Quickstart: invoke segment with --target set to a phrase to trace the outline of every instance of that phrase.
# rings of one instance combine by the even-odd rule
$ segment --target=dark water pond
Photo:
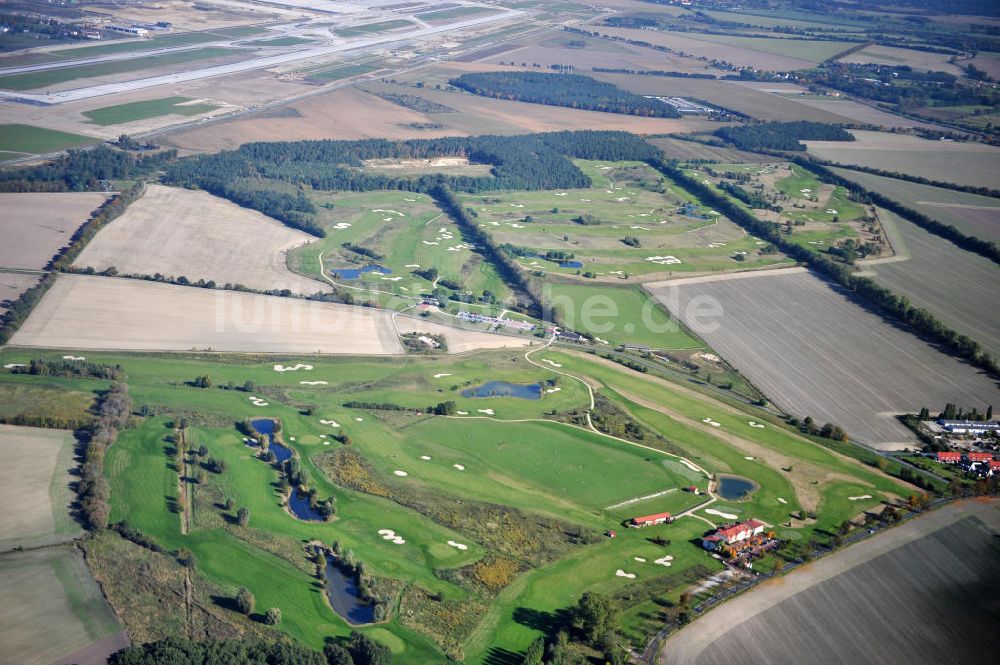
[[[719,478],[718,494],[725,499],[732,500],[738,500],[744,498],[757,490],[758,486],[754,481],[738,476],[720,475]]]
[[[326,589],[327,597],[334,611],[352,625],[359,625],[375,622],[375,606],[359,598],[358,589],[354,577],[347,575],[337,566],[335,557],[328,555],[326,570]]]
[[[274,421],[270,419],[256,419],[250,422],[253,427],[258,433],[267,435],[270,442],[269,448],[272,453],[279,464],[291,458],[293,452],[287,447],[274,441],[275,427]]]
[[[308,494],[302,493],[296,490],[292,490],[288,499],[288,506],[293,515],[299,519],[305,521],[325,521],[323,516],[311,506]]]
[[[582,262],[573,260],[568,261],[563,261],[559,263],[559,268],[582,268],[583,266]]]
[[[542,392],[542,384],[515,384],[502,381],[491,381],[476,387],[462,391],[462,396],[468,398],[513,397],[524,399],[537,400],[541,398]]]
[[[269,449],[273,454],[275,459],[280,465],[292,457],[292,451],[287,447],[273,441],[270,444]]]
[[[360,279],[363,274],[373,272],[385,275],[391,274],[393,270],[379,265],[370,265],[359,269],[353,268],[349,268],[335,269],[330,271],[332,275],[341,277],[341,279],[350,280]]]

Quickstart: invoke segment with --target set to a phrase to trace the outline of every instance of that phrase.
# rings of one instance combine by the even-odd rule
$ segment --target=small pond
[[[375,622],[375,606],[360,598],[355,578],[346,574],[336,565],[336,558],[331,555],[327,555],[326,578],[326,589],[327,597],[334,611],[352,625],[358,625],[371,623]]]
[[[305,521],[325,521],[323,516],[316,510],[312,506],[309,499],[309,495],[296,490],[292,490],[288,498],[287,504],[293,515],[299,519]]]
[[[392,270],[383,266],[377,265],[370,265],[362,268],[348,268],[334,269],[330,271],[331,275],[338,276],[342,279],[347,280],[355,280],[361,278],[363,274],[372,272],[384,275],[392,274]]]
[[[278,464],[282,464],[283,463],[292,457],[292,451],[287,447],[277,442],[271,441],[269,448]]]
[[[755,491],[760,487],[753,481],[739,476],[723,475],[719,475],[717,493],[723,498],[729,500],[738,500],[746,498]]]
[[[292,451],[287,447],[279,443],[274,440],[275,428],[275,422],[270,419],[256,419],[250,422],[253,427],[258,433],[267,435],[269,440],[269,449],[272,453],[276,461],[280,464],[292,457]]]
[[[567,261],[563,261],[559,263],[559,268],[582,268],[583,266],[582,262],[574,260]]]
[[[479,386],[462,391],[462,396],[468,398],[513,397],[524,399],[537,400],[542,396],[542,384],[515,384],[502,381],[490,381]]]

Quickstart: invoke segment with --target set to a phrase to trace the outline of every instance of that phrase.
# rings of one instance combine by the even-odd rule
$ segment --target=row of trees
[[[81,226],[71,237],[70,243],[57,254],[50,262],[48,267],[55,270],[63,271],[68,270],[84,248],[96,235],[103,227],[124,213],[128,206],[143,195],[145,188],[144,183],[140,182],[109,199],[96,210],[88,221]]]
[[[289,641],[271,642],[248,640],[195,641],[176,637],[170,637],[159,641],[127,647],[111,655],[108,661],[109,665],[196,665],[222,663],[229,665],[389,665],[392,660],[391,653],[387,647],[355,631],[344,644],[331,641],[324,648],[322,653]],[[280,620],[280,609],[276,616]]]
[[[124,370],[121,365],[109,365],[79,360],[51,359],[38,358],[32,360],[25,366],[12,368],[11,372],[17,374],[28,374],[38,376],[58,376],[68,378],[95,378],[105,380],[119,380],[125,377]]]
[[[1000,263],[1000,248],[996,243],[965,234],[952,225],[942,223],[877,192],[868,190],[854,182],[840,176],[829,169],[810,160],[797,157],[792,160],[804,168],[808,169],[825,181],[842,186],[850,190],[852,199],[864,203],[871,203],[887,209],[922,228],[949,241],[966,250],[988,258],[996,263]]]
[[[107,527],[110,510],[108,505],[109,487],[104,476],[104,462],[106,449],[116,440],[119,430],[127,426],[132,408],[132,403],[127,384],[116,381],[102,397],[98,409],[98,415],[86,438],[84,461],[80,470],[81,476],[77,488],[81,515],[90,529],[103,529]]]
[[[17,299],[2,301],[2,304],[7,307],[7,311],[0,315],[0,345],[4,344],[9,340],[31,312],[34,307],[41,299],[55,281],[56,275],[52,273],[46,273],[37,284],[24,292]]]
[[[872,279],[854,273],[849,266],[835,261],[827,255],[818,254],[785,238],[780,231],[780,225],[760,220],[711,188],[690,177],[673,162],[657,159],[647,161],[650,165],[676,181],[699,198],[704,203],[711,206],[754,235],[771,243],[782,252],[835,282],[889,316],[909,326],[915,333],[932,342],[942,345],[958,356],[996,376],[1000,376],[1000,368],[994,358],[983,350],[978,343],[948,327],[927,310],[911,305],[908,300],[895,294]]]
[[[532,72],[528,71],[496,71],[464,74],[450,81],[451,85],[477,95],[557,106],[641,116],[675,118],[681,114],[672,106],[619,88],[612,84],[596,80],[590,77],[576,74]]]

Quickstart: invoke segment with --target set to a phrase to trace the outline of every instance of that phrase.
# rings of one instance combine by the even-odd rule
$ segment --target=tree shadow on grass
[[[484,665],[520,665],[523,661],[523,654],[498,647],[492,647],[489,651],[484,660]]]
[[[517,607],[512,614],[515,622],[541,632],[545,634],[547,638],[551,638],[561,629],[566,627],[569,623],[569,610],[562,609],[555,612],[546,612],[524,607]]]

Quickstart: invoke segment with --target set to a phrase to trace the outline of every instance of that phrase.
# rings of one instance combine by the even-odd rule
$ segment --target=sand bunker
[[[324,425],[328,425],[332,427],[339,428],[340,426],[341,425],[334,420],[328,420],[320,419],[320,423]],[[324,437],[326,436],[324,435],[320,435]]]
[[[396,534],[393,530],[387,529],[382,529],[377,532],[385,540],[393,542],[395,544],[400,545],[405,544],[406,541],[401,537]]]
[[[852,501],[855,501],[864,499],[868,499],[872,498],[872,495],[866,494],[863,495],[847,497]]]
[[[301,363],[299,363],[293,366],[286,366],[282,364],[278,364],[274,365],[274,371],[278,372],[295,371],[304,370],[308,371],[313,369],[313,365]]]
[[[397,476],[404,477],[408,476],[408,473],[404,471],[400,470],[395,470],[394,473]]]
[[[672,565],[671,563],[673,558],[670,554],[655,560],[654,563],[663,566],[668,567]]]
[[[455,464],[452,466],[456,469],[460,471],[464,471],[465,470],[465,466],[461,464]]]
[[[455,412],[459,415],[466,415],[470,414],[466,411],[462,411],[460,410]]]
[[[404,213],[389,209],[375,209],[371,211],[374,213],[378,213],[393,214],[401,216],[399,217],[405,216]]]
[[[85,357],[81,356],[64,355],[62,358],[63,360],[76,361],[85,361],[86,359]]]
[[[319,380],[315,381],[300,381],[299,384],[302,385],[308,385],[312,386],[319,385],[328,385],[328,382],[324,380]]]
[[[639,557],[633,557],[635,561],[645,563],[647,560],[645,558]]]
[[[783,498],[779,498],[781,497],[777,498],[777,501],[782,504],[787,504],[787,501]]]
[[[450,540],[446,542],[450,546],[463,551],[468,549],[468,545],[460,543]]]
[[[449,373],[437,373],[439,374],[434,374],[432,377],[436,379],[451,376],[453,375]]]
[[[738,515],[730,513],[723,512],[713,508],[704,509],[704,513],[718,516],[724,519],[737,519]]]
[[[421,461],[422,460],[428,461],[432,459],[431,457],[426,455],[424,455],[420,456]]]
[[[666,255],[664,256],[652,256],[645,259],[647,261],[661,265],[673,265],[683,263],[680,259],[672,255]]]
[[[410,268],[419,268],[422,266],[419,264],[407,264],[403,267]]]
[[[766,427],[764,424],[755,422],[757,421],[748,421],[748,425],[753,428],[755,428],[762,429]]]
[[[254,405],[260,407],[269,405],[269,403],[261,398],[256,397],[254,396],[250,396],[249,399]]]
[[[351,227],[351,223],[341,222],[334,225],[333,228],[339,230],[343,230]]]
[[[755,459],[755,457],[751,456],[745,456],[744,459],[751,461]]]
[[[714,427],[720,427],[721,423],[718,422],[709,417],[707,417],[702,420],[703,423],[708,424]]]
[[[561,391],[561,387],[553,387],[555,388],[546,389],[545,392],[550,394],[553,393]]]
[[[618,577],[622,577],[630,579],[635,579],[636,575],[633,573],[628,573],[621,569],[618,569],[615,574]]]
[[[484,414],[491,416],[495,415],[495,411],[493,409],[489,408],[487,409],[478,409],[477,411]]]
[[[358,422],[362,422],[363,420],[363,418],[359,417],[355,417],[355,421]]]
[[[11,369],[27,367],[28,366],[27,364],[19,363],[9,363],[4,365],[4,369]]]

